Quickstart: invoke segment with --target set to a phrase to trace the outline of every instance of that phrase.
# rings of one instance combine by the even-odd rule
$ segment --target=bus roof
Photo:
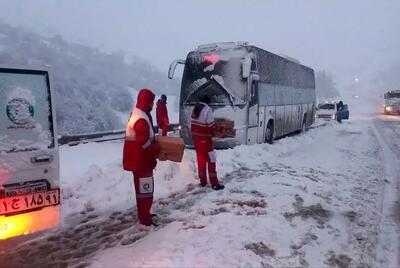
[[[253,45],[251,45],[247,42],[218,42],[198,46],[196,50],[189,52],[188,56],[193,53],[207,53],[209,52],[235,50],[241,48],[247,50],[247,53],[252,53],[255,55],[258,67],[258,71],[261,81],[266,83],[277,84],[288,86],[312,89],[315,89],[315,83],[314,70],[311,68],[294,61],[289,58],[281,56],[265,50]]]
[[[240,41],[236,42],[220,42],[204,44],[198,46],[197,50],[202,51],[204,50],[207,51],[211,49],[229,49],[234,48],[240,46],[247,46],[248,44],[248,42]]]
[[[286,61],[288,61],[312,70],[311,68],[302,64],[297,60],[289,56],[285,55],[278,55],[253,45],[250,45],[249,42],[245,41],[238,41],[234,42],[220,42],[210,43],[198,45],[197,49],[194,51],[203,51],[205,52],[211,50],[217,50],[232,49],[238,47],[245,47],[251,50],[257,50],[265,52],[270,54],[273,55],[281,60]]]

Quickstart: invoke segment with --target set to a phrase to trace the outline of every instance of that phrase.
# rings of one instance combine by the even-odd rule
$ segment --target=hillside
[[[84,133],[121,128],[121,120],[117,117],[116,112],[129,112],[133,103],[132,95],[128,88],[137,88],[146,87],[152,89],[157,93],[177,94],[178,83],[169,81],[165,74],[156,69],[149,63],[135,56],[129,58],[122,52],[107,54],[96,49],[68,42],[59,35],[50,38],[39,35],[21,28],[14,27],[4,23],[0,23],[0,65],[5,66],[11,65],[15,66],[44,67],[50,70],[52,75],[55,89],[58,127],[60,134],[69,134]]]

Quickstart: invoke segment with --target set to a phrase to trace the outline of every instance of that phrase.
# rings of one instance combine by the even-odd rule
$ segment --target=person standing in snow
[[[157,103],[156,111],[156,115],[157,123],[159,129],[159,133],[163,136],[166,136],[167,134],[169,122],[167,107],[167,96],[163,94],[160,98]]]
[[[198,165],[198,174],[200,181],[200,185],[203,187],[207,185],[207,168],[210,182],[212,189],[216,190],[220,190],[224,189],[224,185],[220,184],[217,177],[216,166],[216,160],[215,153],[213,149],[213,143],[212,138],[214,135],[214,128],[215,126],[213,113],[211,107],[208,105],[211,100],[209,96],[205,95],[199,99],[200,101],[196,103],[191,116],[191,131],[193,143],[195,147]]]
[[[159,144],[156,144],[152,119],[150,113],[153,107],[155,96],[153,92],[147,89],[141,89],[138,95],[136,106],[131,113],[126,130],[123,152],[123,166],[124,170],[132,171],[133,175],[135,191],[136,195],[138,219],[140,224],[148,226],[153,225],[158,226],[153,220],[154,214],[150,213],[153,200],[154,185],[153,170],[156,166],[157,162],[156,158],[160,150]]]
[[[337,109],[336,118],[339,123],[343,122],[342,121],[341,116],[341,112],[344,107],[344,105],[342,101],[339,101],[337,105]]]
[[[339,101],[337,104],[337,111],[338,111],[342,110],[344,106],[343,101]]]

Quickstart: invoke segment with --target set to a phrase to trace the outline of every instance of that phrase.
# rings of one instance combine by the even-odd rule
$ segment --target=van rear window
[[[47,73],[40,73],[8,72],[0,69],[0,152],[10,152],[43,149],[54,147],[54,141],[52,123],[52,118],[50,100],[50,92]]]

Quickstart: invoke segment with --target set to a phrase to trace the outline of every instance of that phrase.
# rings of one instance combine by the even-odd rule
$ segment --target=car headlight
[[[332,114],[331,117],[333,119],[337,118],[336,117],[336,114]]]
[[[390,112],[394,109],[390,106],[386,106],[385,109],[386,111]]]

